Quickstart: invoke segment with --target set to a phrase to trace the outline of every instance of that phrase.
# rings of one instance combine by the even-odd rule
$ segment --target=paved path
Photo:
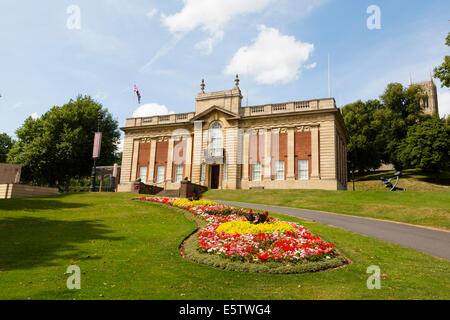
[[[353,216],[293,208],[266,205],[227,201],[216,201],[216,202],[229,205],[281,213],[334,226],[357,233],[397,244],[405,247],[414,249],[443,259],[450,260],[450,232],[399,223]]]

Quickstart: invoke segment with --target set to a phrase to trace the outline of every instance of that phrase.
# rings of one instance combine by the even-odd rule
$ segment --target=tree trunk
[[[65,191],[67,194],[69,191],[70,181],[70,179],[71,181],[70,176],[66,176]]]

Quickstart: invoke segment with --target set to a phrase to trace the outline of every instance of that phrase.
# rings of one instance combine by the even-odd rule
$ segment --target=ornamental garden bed
[[[314,272],[340,267],[348,263],[347,259],[336,249],[334,245],[326,242],[316,235],[297,223],[283,221],[269,216],[268,212],[263,213],[229,206],[221,205],[211,201],[182,199],[159,197],[140,197],[141,200],[151,201],[174,207],[183,212],[185,216],[196,223],[198,228],[195,232],[186,238],[180,246],[180,250],[184,258],[194,262],[230,271],[269,273],[280,273],[284,274]]]

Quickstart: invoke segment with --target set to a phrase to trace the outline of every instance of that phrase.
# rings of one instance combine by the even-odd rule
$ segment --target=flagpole
[[[330,52],[328,55],[328,95],[330,99],[331,97],[331,79],[330,62]]]
[[[246,105],[248,108],[248,103],[249,99],[248,94],[249,96],[249,84],[248,69],[248,65],[247,63],[246,74],[246,92],[247,90],[246,95]]]

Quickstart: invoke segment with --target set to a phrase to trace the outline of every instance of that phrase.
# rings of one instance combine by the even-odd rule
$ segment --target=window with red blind
[[[262,163],[264,163],[264,150],[265,136],[257,134],[251,134],[249,140],[249,171],[250,177],[248,178],[252,181],[257,181],[259,180],[254,180],[253,173],[254,168],[252,167],[255,165],[259,171],[259,167],[261,167],[261,176],[255,177],[258,178],[263,179],[263,168]]]
[[[309,180],[311,173],[311,132],[296,132],[294,136],[295,142],[294,141],[295,170],[295,176],[298,181],[300,178],[304,179],[304,171],[307,165],[308,175]],[[299,171],[302,171],[302,176],[300,177]],[[304,161],[300,162],[300,160],[307,160],[307,162]]]
[[[150,143],[143,142],[139,144],[139,150],[138,155],[137,166],[136,179],[140,178],[142,182],[146,183],[147,182],[148,172],[147,168],[149,164],[150,154],[151,143]]]

